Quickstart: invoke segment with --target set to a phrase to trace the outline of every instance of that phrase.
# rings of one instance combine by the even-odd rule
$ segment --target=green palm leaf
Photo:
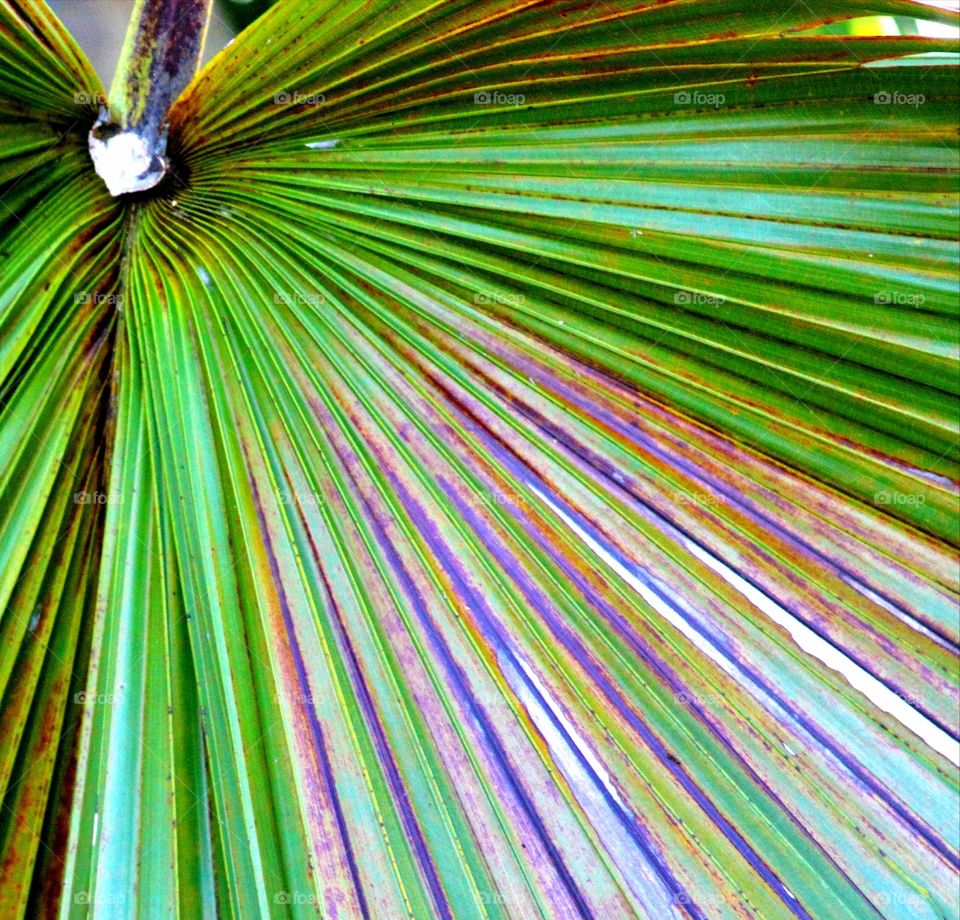
[[[955,26],[957,15],[907,1],[808,4],[459,2],[277,3],[198,75],[170,110],[169,176],[152,191],[111,199],[85,149],[104,94],[79,50],[42,3],[0,0],[0,686],[2,702],[0,915],[106,917],[956,917],[958,898],[957,274],[957,40],[888,36],[823,34],[829,24],[865,16],[919,17]]]

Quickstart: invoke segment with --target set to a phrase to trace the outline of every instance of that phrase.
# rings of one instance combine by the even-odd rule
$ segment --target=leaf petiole
[[[148,190],[158,185],[167,172],[166,149],[168,126],[167,117],[170,107],[196,73],[212,8],[212,0],[138,0],[133,12],[109,98],[109,109],[105,108],[89,134],[89,149],[96,169],[113,196]]]

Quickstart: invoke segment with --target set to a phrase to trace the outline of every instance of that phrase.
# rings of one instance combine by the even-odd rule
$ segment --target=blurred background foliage
[[[87,54],[105,87],[111,82],[123,39],[135,0],[48,0],[48,4],[65,24]],[[215,0],[215,8],[208,35],[204,60],[208,60],[224,47],[244,28],[271,6],[274,0]]]

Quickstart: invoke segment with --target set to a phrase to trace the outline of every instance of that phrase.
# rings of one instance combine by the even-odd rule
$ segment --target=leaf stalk
[[[212,0],[137,0],[131,19],[109,97],[109,106],[103,109],[89,136],[90,153],[96,169],[113,196],[149,190],[161,182],[168,170],[166,152],[169,108],[196,74],[212,9]]]

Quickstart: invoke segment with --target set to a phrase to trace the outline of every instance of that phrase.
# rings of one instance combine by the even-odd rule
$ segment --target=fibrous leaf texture
[[[821,27],[861,17],[910,17],[956,25],[957,15],[905,0],[507,2],[503,0],[281,0],[197,75],[169,113],[169,177],[151,193],[113,198],[92,168],[86,142],[104,94],[83,54],[40,0],[0,0],[0,917],[83,918],[762,918],[949,920],[958,916],[957,244],[957,40]]]

